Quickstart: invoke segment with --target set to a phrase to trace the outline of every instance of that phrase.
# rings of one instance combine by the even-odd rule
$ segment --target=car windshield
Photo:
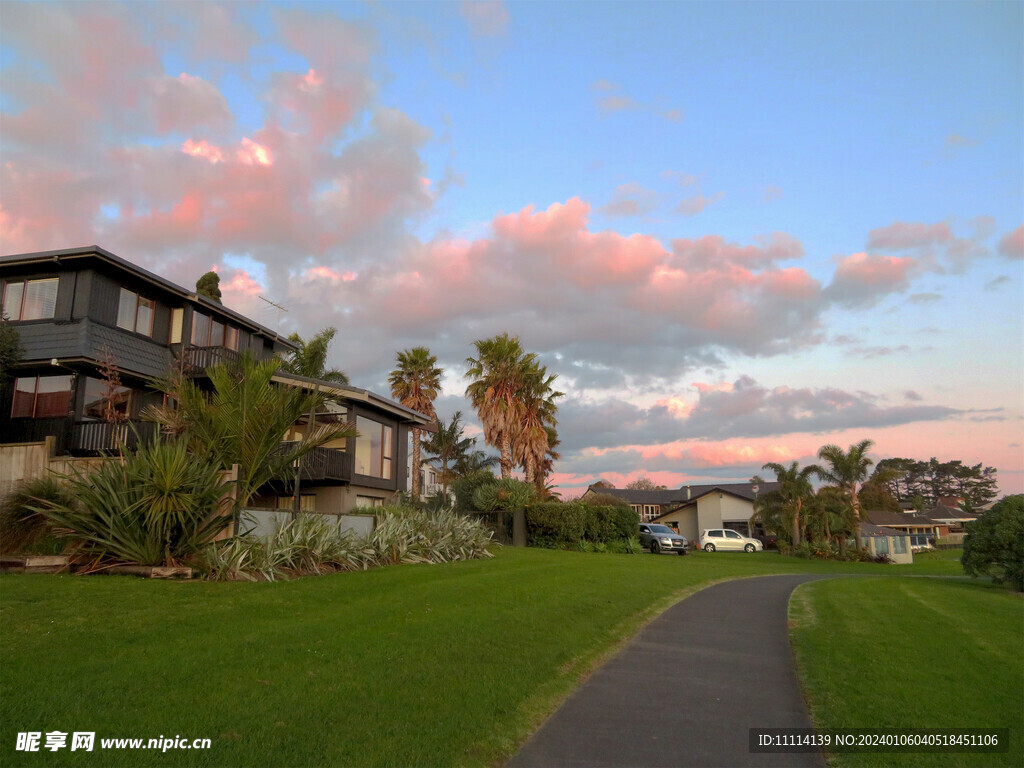
[[[649,526],[651,533],[671,534],[675,534],[672,530],[666,526],[662,525],[651,525]]]

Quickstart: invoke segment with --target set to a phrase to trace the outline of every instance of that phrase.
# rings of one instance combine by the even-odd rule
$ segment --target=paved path
[[[763,754],[748,751],[749,727],[812,727],[797,680],[788,634],[787,607],[790,594],[798,584],[825,577],[798,575],[744,579],[711,586],[676,604],[641,631],[625,648],[591,676],[552,716],[508,764],[508,768],[559,768],[573,766],[589,768],[683,768],[687,766],[753,766],[824,767],[820,753]]]

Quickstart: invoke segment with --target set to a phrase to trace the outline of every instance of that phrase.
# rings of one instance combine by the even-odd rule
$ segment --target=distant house
[[[910,537],[910,544],[913,549],[930,548],[936,539],[948,536],[949,532],[949,525],[932,519],[926,515],[909,512],[892,512],[877,510],[864,510],[863,514],[866,522],[891,529],[907,533]]]
[[[857,539],[858,546],[866,548],[874,556],[887,555],[895,564],[911,564],[913,560],[913,555],[910,543],[910,535],[904,531],[876,525],[863,521],[859,526]]]
[[[960,507],[961,499],[950,497],[940,497],[933,509],[927,510],[924,514],[936,522],[947,526],[950,533],[963,533],[965,523],[974,521],[987,510],[991,508],[992,503],[977,507],[969,513]]]
[[[25,353],[0,392],[0,495],[15,481],[43,472],[57,456],[93,456],[156,433],[156,424],[138,419],[145,406],[164,401],[154,382],[177,369],[204,389],[210,386],[205,370],[216,363],[233,361],[245,350],[264,360],[295,350],[295,345],[272,330],[189,289],[177,285],[97,246],[0,257],[0,292],[3,313],[17,330]],[[356,507],[378,506],[407,487],[408,435],[412,427],[431,430],[431,420],[385,397],[355,386],[334,384],[279,372],[273,379],[278,385],[322,392],[334,399],[313,417],[318,421],[354,422],[360,437],[344,439],[314,450],[302,460],[299,489],[301,510],[338,514]],[[289,480],[264,488],[254,501],[260,507],[291,509],[295,498]],[[104,367],[115,366],[121,383],[114,387],[103,376]],[[299,440],[307,425],[300,421],[285,439]],[[113,407],[117,423],[107,416]]]
[[[585,500],[589,495],[604,493],[620,498],[629,503],[644,522],[659,522],[674,528],[691,541],[698,541],[701,530],[713,528],[729,528],[747,536],[761,532],[751,530],[750,519],[754,512],[754,503],[758,495],[777,489],[780,484],[772,482],[759,484],[747,483],[734,483],[691,485],[672,490],[654,491],[591,488],[580,497]]]

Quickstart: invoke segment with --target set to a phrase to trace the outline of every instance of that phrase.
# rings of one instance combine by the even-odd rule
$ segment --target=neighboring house
[[[424,464],[420,470],[420,483],[421,491],[420,500],[425,501],[432,496],[442,492],[442,487],[438,480],[438,470],[430,464]],[[407,465],[407,481],[406,492],[411,494],[412,488],[412,456],[410,449]]]
[[[891,512],[879,510],[864,510],[865,522],[906,533],[910,536],[910,545],[913,549],[932,548],[935,539],[949,536],[949,524],[940,523],[925,515],[905,512]]]
[[[759,483],[730,483],[683,486],[678,489],[659,491],[637,491],[626,489],[589,489],[580,497],[585,499],[592,494],[604,493],[626,500],[640,516],[643,522],[659,522],[674,528],[691,541],[698,541],[701,529],[726,528],[737,531],[746,536],[755,535],[761,531],[752,530],[749,522],[754,512],[754,503],[758,495],[775,490],[779,484],[775,482]]]
[[[936,507],[923,513],[937,523],[948,526],[948,532],[962,534],[966,523],[976,520],[978,516],[991,507],[992,503],[977,507],[971,512],[967,512],[960,507],[961,499],[950,497],[940,497],[937,502]]]
[[[18,331],[24,351],[22,360],[11,373],[12,381],[0,391],[0,462],[19,462],[11,445],[52,441],[54,455],[86,456],[114,448],[122,437],[133,443],[136,429],[143,438],[155,433],[155,424],[137,419],[144,406],[163,402],[163,394],[153,388],[153,382],[177,369],[203,386],[207,366],[234,359],[245,349],[264,359],[293,350],[295,346],[275,332],[219,304],[149,272],[99,247],[89,247],[0,257],[0,293],[3,311]],[[406,487],[408,430],[411,426],[428,427],[428,419],[389,399],[363,389],[279,373],[274,379],[278,384],[323,392],[335,400],[315,415],[316,420],[352,421],[361,435],[316,449],[302,461],[299,490],[301,509],[340,514],[358,506],[378,506]],[[265,488],[256,501],[268,508],[291,508],[294,491],[286,481],[277,488]],[[121,385],[112,394],[101,373],[105,363],[116,366]],[[30,476],[43,468],[0,467],[0,477]],[[125,424],[113,425],[104,418],[103,410],[111,401]],[[287,439],[297,439],[306,428],[301,422]]]
[[[892,559],[895,564],[909,564],[913,562],[913,555],[910,543],[910,535],[904,531],[876,525],[866,522],[861,522],[858,531],[858,546],[867,548],[873,556],[886,555]]]

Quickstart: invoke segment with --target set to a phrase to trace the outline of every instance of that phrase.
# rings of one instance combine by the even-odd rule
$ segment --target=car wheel
[[[650,543],[650,552],[656,555],[660,553],[660,545],[655,541]]]
[[[713,552],[717,549],[713,543],[709,543],[704,546],[704,550],[707,552]]]
[[[744,551],[751,553],[755,551],[756,549],[754,545],[749,543],[744,546]]]

